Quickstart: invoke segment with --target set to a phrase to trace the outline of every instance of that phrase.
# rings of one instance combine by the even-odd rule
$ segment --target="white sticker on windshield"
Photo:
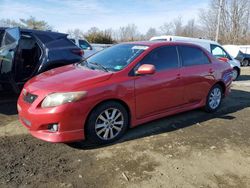
[[[133,46],[132,49],[135,50],[146,50],[150,47],[146,46]]]

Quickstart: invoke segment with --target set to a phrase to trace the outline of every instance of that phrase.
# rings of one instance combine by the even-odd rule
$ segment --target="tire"
[[[249,61],[246,59],[242,61],[241,65],[244,67],[248,66],[249,65]]]
[[[128,127],[129,122],[128,113],[124,106],[117,102],[106,102],[96,107],[91,113],[87,121],[86,128],[86,136],[89,141],[94,143],[101,144],[106,144],[111,143],[119,139],[126,131]]]
[[[222,87],[220,85],[216,84],[216,85],[212,87],[208,94],[206,102],[205,111],[211,113],[215,112],[216,111],[217,111],[221,104],[222,100],[222,94],[223,96]]]
[[[239,76],[239,72],[238,68],[236,68],[234,67],[232,71],[232,79],[233,81],[237,80],[237,79]]]

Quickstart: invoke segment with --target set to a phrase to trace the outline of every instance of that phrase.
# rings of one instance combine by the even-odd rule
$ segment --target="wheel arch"
[[[223,81],[219,81],[215,83],[211,88],[212,88],[216,85],[220,85],[222,89],[223,95],[224,97],[226,90],[226,86],[224,82]]]
[[[235,69],[238,71],[238,72],[240,76],[240,68],[236,66],[232,68]]]
[[[131,122],[131,110],[128,104],[122,100],[120,99],[112,98],[110,99],[106,99],[96,104],[89,112],[85,121],[84,127],[86,126],[87,123],[89,119],[91,113],[99,106],[105,103],[112,102],[116,102],[122,105],[126,110],[128,114],[128,118],[129,126],[130,128]],[[84,132],[86,135],[86,129],[84,128]]]

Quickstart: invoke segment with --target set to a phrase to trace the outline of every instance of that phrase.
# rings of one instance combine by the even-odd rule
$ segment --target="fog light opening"
[[[48,130],[52,132],[57,132],[59,129],[59,125],[57,124],[49,124],[48,126]]]

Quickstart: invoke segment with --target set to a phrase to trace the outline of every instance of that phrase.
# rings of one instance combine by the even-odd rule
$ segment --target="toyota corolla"
[[[106,144],[114,141],[118,139],[125,133],[127,129],[159,118],[194,109],[203,107],[208,112],[214,112],[220,107],[222,99],[229,93],[232,80],[231,69],[228,64],[220,62],[206,50],[196,45],[190,44],[171,42],[135,42],[129,43],[119,44],[105,50],[79,63],[50,70],[35,77],[26,83],[18,101],[19,118],[21,122],[29,131],[35,137],[50,142],[73,142],[88,139],[96,143]]]

